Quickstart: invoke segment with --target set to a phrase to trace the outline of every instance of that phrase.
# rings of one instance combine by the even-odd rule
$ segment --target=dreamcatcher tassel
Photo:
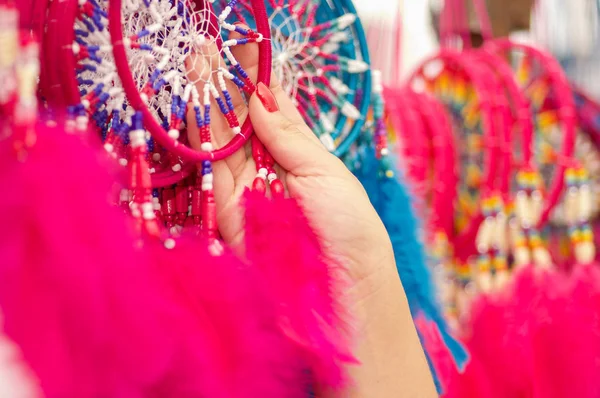
[[[297,344],[305,364],[319,386],[341,389],[347,382],[342,365],[356,363],[351,351],[350,324],[340,295],[343,289],[343,267],[331,259],[325,257],[316,236],[310,227],[297,201],[277,195],[270,199],[258,191],[248,191],[245,195],[245,245],[247,258],[260,269],[272,291],[273,299],[279,302],[277,318],[279,328],[291,341]]]
[[[436,324],[443,340],[459,368],[463,368],[468,356],[461,344],[451,335],[436,297],[435,287],[428,267],[421,239],[417,235],[420,227],[414,214],[410,196],[399,175],[393,166],[393,162],[389,155],[385,127],[383,123],[383,101],[378,73],[374,73],[374,88],[373,103],[375,124],[374,143],[367,142],[359,157],[359,166],[354,170],[354,174],[364,186],[371,201],[384,224],[392,242],[396,264],[409,304],[414,319],[421,313]]]
[[[215,252],[214,242],[183,236],[175,242],[169,239],[164,246],[155,242],[150,244],[151,253],[166,291],[181,310],[189,312],[195,321],[189,330],[175,330],[177,336],[189,337],[191,342],[202,347],[203,357],[189,358],[204,362],[209,368],[200,370],[194,361],[181,361],[174,364],[173,377],[166,391],[172,396],[252,397],[259,396],[304,397],[308,384],[296,347],[281,333],[276,324],[276,303],[268,293],[271,287],[262,282],[256,269],[243,263],[227,249],[221,247],[217,256]]]

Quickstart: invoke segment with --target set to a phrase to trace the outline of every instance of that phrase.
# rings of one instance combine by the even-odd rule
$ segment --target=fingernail
[[[279,109],[277,102],[273,94],[267,86],[261,82],[257,83],[257,88],[256,92],[258,97],[266,110],[271,113],[278,111]]]

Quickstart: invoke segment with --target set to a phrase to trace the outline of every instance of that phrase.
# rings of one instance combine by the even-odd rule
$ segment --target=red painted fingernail
[[[267,86],[261,82],[257,83],[257,88],[256,92],[258,97],[266,110],[271,113],[278,111],[279,109],[277,102],[273,94]]]

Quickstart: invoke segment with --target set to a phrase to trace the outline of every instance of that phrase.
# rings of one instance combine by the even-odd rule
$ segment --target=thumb
[[[284,92],[276,96],[264,83],[258,83],[256,91],[251,97],[249,103],[249,114],[255,133],[278,164],[286,170],[298,176],[318,175],[334,166],[339,161],[336,157],[328,152],[307,125],[302,121],[296,119],[292,120],[285,115],[294,113],[289,111],[294,108],[294,104]]]

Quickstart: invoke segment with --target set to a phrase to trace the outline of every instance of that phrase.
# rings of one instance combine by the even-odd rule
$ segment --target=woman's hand
[[[279,166],[277,170],[289,196],[298,200],[311,226],[315,231],[326,253],[335,257],[348,269],[352,300],[358,324],[358,331],[361,342],[357,355],[362,365],[352,371],[356,384],[353,396],[367,397],[432,396],[433,384],[409,312],[407,303],[395,266],[391,244],[386,231],[359,182],[339,159],[328,152],[305,123],[293,103],[276,79],[272,78],[271,88],[260,83],[247,104],[239,94],[233,98],[237,116],[241,121],[250,116],[256,134]],[[213,164],[215,198],[217,205],[217,220],[222,238],[234,248],[243,244],[244,224],[240,200],[245,189],[250,187],[256,175],[256,167],[248,148],[243,148],[232,156]],[[258,61],[258,46],[247,45],[234,48],[236,57],[251,77],[256,76]],[[224,120],[215,113],[211,119],[222,124],[222,129],[213,123],[213,131],[229,131]],[[190,129],[190,143],[199,150],[198,132]],[[222,146],[232,138],[217,135],[215,145]],[[415,382],[419,384],[414,390],[416,394],[407,393]]]

